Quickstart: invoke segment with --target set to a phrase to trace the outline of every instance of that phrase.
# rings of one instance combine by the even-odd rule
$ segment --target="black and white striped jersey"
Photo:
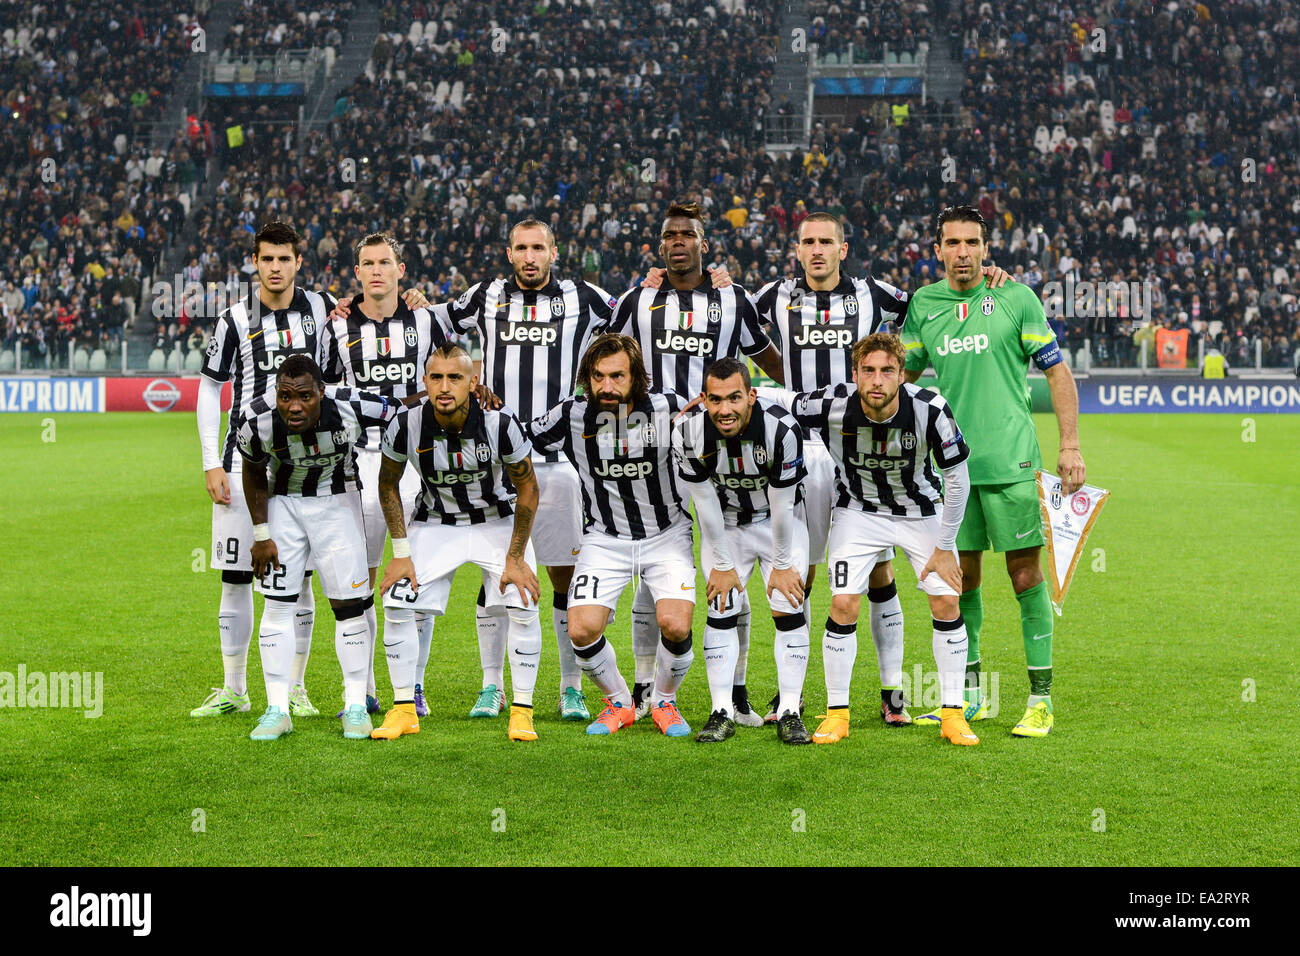
[[[869,277],[863,278],[850,277],[841,273],[840,283],[833,290],[817,291],[809,289],[805,276],[781,279],[764,286],[753,301],[760,320],[772,329],[781,350],[786,387],[796,391],[807,391],[852,381],[851,347],[856,341],[878,330],[887,321],[900,330],[907,310],[908,295],[897,288]]]
[[[278,368],[289,355],[302,353],[319,362],[321,336],[335,301],[328,293],[315,293],[296,286],[290,307],[272,311],[260,302],[256,289],[217,317],[212,337],[208,343],[201,374],[217,382],[232,381],[232,411],[222,449],[222,467],[229,473],[236,464],[237,411],[272,388]]]
[[[744,525],[767,520],[770,516],[767,487],[800,486],[797,500],[802,500],[802,480],[806,474],[803,458],[803,439],[801,429],[791,413],[775,402],[760,397],[754,404],[748,424],[736,437],[724,437],[706,413],[699,411],[674,425],[673,450],[679,478],[689,483],[712,481],[721,503],[725,521],[728,526]]]
[[[471,395],[467,418],[459,431],[450,433],[439,424],[428,398],[399,411],[384,431],[382,453],[400,464],[412,461],[422,481],[423,492],[412,520],[454,525],[472,525],[513,515],[516,491],[502,465],[518,463],[531,455],[532,447],[522,424],[509,407],[488,411]]]
[[[599,288],[583,281],[551,278],[550,283],[536,290],[521,288],[513,277],[476,284],[453,303],[434,307],[447,313],[449,325],[464,334],[476,328],[482,343],[482,382],[524,421],[531,421],[575,393],[578,367],[591,339],[606,330],[616,301]],[[551,453],[546,460],[558,461],[558,453]]]
[[[380,394],[343,387],[325,386],[320,403],[320,417],[315,427],[298,434],[291,433],[279,413],[273,393],[256,397],[242,409],[238,437],[238,448],[247,465],[260,465],[270,470],[269,494],[305,497],[321,497],[358,489],[354,451],[366,430],[370,428],[382,430],[395,415],[400,404]]]
[[[705,370],[719,358],[758,355],[771,344],[744,290],[738,284],[722,289],[713,289],[707,273],[693,291],[679,291],[667,285],[657,290],[638,288],[630,290],[620,298],[609,329],[638,339],[653,389],[694,397],[702,392]]]
[[[618,538],[639,540],[691,522],[676,488],[672,458],[672,419],[684,406],[687,400],[672,392],[651,392],[645,400],[636,403],[623,415],[603,410],[584,396],[569,397],[529,425],[533,446],[540,451],[560,450],[578,472],[584,505],[584,526]]]
[[[323,378],[328,383],[338,383],[354,388],[377,392],[399,401],[421,392],[425,365],[430,353],[453,336],[444,314],[436,316],[429,307],[411,310],[399,298],[396,312],[380,322],[367,318],[361,310],[359,297],[351,302],[348,315],[330,320],[323,331],[321,345]],[[369,428],[357,448],[379,451],[382,435],[379,430]]]
[[[866,418],[855,384],[841,384],[807,392],[782,394],[804,431],[817,430],[836,464],[836,507],[906,517],[918,517],[939,514],[942,484],[934,466],[949,469],[969,457],[969,450],[946,400],[933,390],[906,383],[900,386],[898,410],[890,420],[878,423]]]

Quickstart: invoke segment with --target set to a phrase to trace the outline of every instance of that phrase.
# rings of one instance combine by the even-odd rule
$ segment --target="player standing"
[[[482,382],[524,421],[531,421],[574,393],[579,364],[592,338],[605,330],[615,301],[603,290],[585,281],[557,278],[552,271],[558,250],[550,226],[534,218],[517,222],[509,233],[507,255],[513,275],[474,285],[446,309],[452,326],[461,333],[477,329],[483,343]],[[539,512],[533,526],[533,543],[539,562],[545,567],[553,590],[553,620],[560,665],[559,715],[565,720],[590,720],[581,688],[581,675],[568,634],[567,594],[582,536],[582,507],[578,477],[571,464],[554,451],[537,457],[534,468],[541,495]],[[501,627],[484,621],[481,607],[478,626],[484,685],[470,716],[497,716],[504,703],[502,669],[507,644]],[[428,655],[428,645],[421,643],[420,674]]]
[[[451,332],[442,319],[426,307],[411,307],[398,293],[398,285],[406,270],[397,241],[385,232],[366,235],[355,247],[355,274],[363,289],[362,297],[349,301],[345,312],[331,317],[322,334],[322,368],[325,381],[374,391],[402,402],[413,401],[420,389],[422,371],[429,353],[449,339]],[[379,503],[378,492],[382,432],[372,427],[357,444],[357,461],[371,590],[383,553],[387,529]],[[379,712],[373,673],[374,645],[377,633],[377,617],[372,603],[365,613],[370,652],[366,703],[369,713]],[[413,503],[419,492],[417,476],[412,472],[403,480],[402,499]],[[411,294],[416,301],[424,302],[422,293]],[[431,616],[421,626],[432,628]]]
[[[335,643],[344,678],[345,707],[341,714],[345,739],[367,739],[372,729],[366,707],[366,631],[363,615],[375,601],[367,586],[365,546],[353,448],[368,428],[382,428],[394,417],[397,407],[382,395],[322,385],[320,367],[305,354],[287,358],[277,373],[274,395],[259,396],[241,410],[237,445],[245,462],[242,479],[253,530],[252,564],[266,602],[258,634],[269,706],[250,735],[253,740],[273,740],[292,730],[288,699],[291,680],[293,611],[308,560],[313,561],[336,618]]]
[[[1047,736],[1055,721],[1051,702],[1053,615],[1041,568],[1041,521],[1034,479],[1041,462],[1027,378],[1030,360],[1045,373],[1060,434],[1058,473],[1067,496],[1083,485],[1087,476],[1079,445],[1077,389],[1035,292],[1015,282],[995,291],[988,288],[979,266],[987,252],[988,227],[978,210],[968,205],[945,208],[937,217],[935,252],[945,268],[945,281],[920,288],[910,303],[902,337],[907,353],[905,378],[914,382],[929,364],[934,366],[940,388],[960,421],[972,450],[970,469],[972,488],[957,542],[962,568],[961,610],[970,636],[966,681],[966,708],[969,720],[981,719],[988,711],[979,693],[979,637],[984,613],[981,594],[982,552],[990,548],[1003,553],[1019,606],[1030,688],[1026,712],[1011,733],[1028,737]]]
[[[394,705],[372,737],[391,738],[420,730],[414,701],[419,645],[413,613],[445,614],[453,577],[462,564],[473,563],[480,567],[488,606],[506,606],[513,696],[508,732],[510,740],[537,740],[531,711],[541,645],[535,556],[529,539],[540,495],[530,458],[531,447],[522,425],[510,409],[485,410],[471,392],[477,383],[470,358],[460,346],[446,343],[433,351],[423,378],[427,397],[398,413],[385,432],[378,492],[395,551],[380,587],[385,603],[385,648],[395,692]],[[408,535],[398,486],[408,459],[421,477],[423,492]]]
[[[831,744],[849,736],[850,682],[857,649],[856,631],[862,593],[867,589],[870,572],[884,551],[901,547],[917,572],[918,588],[928,595],[933,619],[932,646],[940,677],[942,734],[954,744],[978,744],[965,719],[962,704],[962,676],[968,637],[957,604],[960,579],[954,544],[968,488],[966,460],[970,453],[950,409],[938,392],[899,382],[905,355],[897,336],[876,332],[855,343],[852,352],[856,382],[800,393],[780,393],[802,428],[816,430],[836,461],[837,488],[827,553],[832,602],[822,647],[827,690],[827,713],[813,736],[814,743]],[[901,684],[902,642],[894,668],[884,678]],[[931,463],[931,455],[942,473],[943,486]]]
[[[632,696],[617,666],[615,651],[603,635],[610,614],[629,581],[638,574],[654,598],[656,620],[662,633],[657,653],[657,676],[648,697],[654,722],[667,737],[686,736],[691,730],[676,706],[675,695],[693,660],[691,628],[695,594],[695,576],[691,518],[682,505],[674,480],[671,419],[686,403],[673,392],[649,392],[649,379],[635,338],[608,333],[595,339],[583,357],[577,378],[585,394],[564,400],[530,425],[535,449],[558,450],[574,465],[582,483],[585,530],[568,597],[570,637],[581,668],[605,695],[605,709],[587,729],[587,734],[613,734],[638,718]]]
[[[699,203],[674,202],[669,206],[661,230],[660,255],[666,265],[668,286],[656,288],[644,285],[626,292],[619,300],[609,330],[637,338],[654,388],[686,396],[702,394],[706,369],[720,358],[747,355],[774,380],[784,382],[780,354],[763,331],[745,290],[736,284],[716,289],[702,267],[708,247]],[[649,596],[638,589],[633,608],[633,637],[635,661],[634,696],[640,717],[649,707],[646,696],[655,671],[655,631]],[[743,668],[747,656],[750,613],[747,596],[742,589],[738,629],[740,644],[733,702],[736,721],[749,726],[762,726],[762,719],[750,707]]]
[[[804,445],[800,428],[788,412],[765,399],[757,399],[746,364],[725,357],[711,365],[705,375],[704,412],[675,423],[674,452],[680,478],[688,484],[701,531],[701,557],[707,582],[708,617],[704,637],[705,662],[712,699],[712,712],[696,741],[721,742],[734,735],[733,682],[739,649],[736,608],[756,561],[764,578],[775,627],[774,651],[778,678],[777,737],[788,745],[812,742],[800,718],[800,702],[808,658],[809,634],[803,579],[807,563],[808,530],[802,514],[801,483],[804,476]]]
[[[251,710],[246,683],[247,654],[253,631],[252,527],[243,494],[241,457],[235,453],[239,409],[269,390],[276,371],[289,355],[300,354],[318,358],[319,334],[335,301],[327,294],[297,288],[295,281],[301,262],[301,237],[287,224],[276,220],[263,225],[254,237],[254,261],[259,283],[256,291],[218,316],[202,367],[196,414],[207,489],[212,501],[212,567],[221,569],[222,589],[218,618],[225,683],[190,713],[195,718]],[[294,618],[295,647],[288,710],[294,717],[319,714],[306,693],[305,675],[314,623],[314,596],[308,579],[302,585]],[[226,381],[232,382],[232,411],[220,452],[217,442],[221,413],[221,388]]]

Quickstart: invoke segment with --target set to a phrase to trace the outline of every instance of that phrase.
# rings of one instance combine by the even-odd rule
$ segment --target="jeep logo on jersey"
[[[936,350],[938,355],[943,356],[965,352],[973,352],[977,354],[988,349],[989,345],[988,335],[982,334],[968,335],[960,338],[945,336]]]
[[[345,458],[345,453],[334,453],[336,454],[314,457],[309,457],[292,460],[292,465],[303,467],[312,467],[331,466],[336,464]]]
[[[602,460],[598,466],[593,470],[593,474],[601,478],[618,479],[643,479],[649,476],[654,470],[654,464],[647,460],[638,460],[623,462]]]
[[[988,316],[993,313],[995,306],[995,299],[991,294],[986,296],[982,299],[980,309],[983,315]]]
[[[791,340],[794,345],[810,348],[836,348],[847,349],[853,344],[853,331],[847,328],[821,328],[806,325],[799,327],[799,331]]]
[[[459,484],[466,484],[481,481],[488,473],[484,470],[477,470],[473,471],[439,471],[426,477],[426,483],[435,487]],[[449,455],[449,460],[459,458],[459,454]]]
[[[416,329],[412,327],[408,327],[404,331],[403,335],[405,343],[408,348],[414,348],[417,343],[417,333]]]
[[[414,361],[394,362],[382,362],[375,361],[364,363],[361,369],[356,375],[356,382],[377,384],[411,382],[415,382],[418,378],[416,366]],[[388,342],[387,338],[379,341]]]
[[[533,324],[526,322],[505,322],[498,325],[498,341],[502,344],[551,346],[558,340],[558,331],[554,326]]]
[[[710,303],[707,312],[707,316],[709,324],[717,324],[721,321],[722,315],[722,309],[720,303]]]
[[[753,477],[748,477],[736,475],[715,475],[714,478],[717,484],[729,489],[762,490],[767,484],[767,479],[761,476]]]
[[[905,463],[903,459],[881,458],[863,453],[860,453],[847,463],[852,467],[860,469],[879,469],[890,470],[903,468]]]
[[[288,356],[287,354],[270,349],[265,352],[263,359],[257,363],[257,368],[262,371],[269,372],[276,370],[280,367]]]
[[[665,331],[660,339],[654,341],[654,347],[661,352],[705,356],[713,354],[715,345],[712,339],[703,336],[674,334],[670,331]],[[690,312],[682,315],[691,316]]]
[[[844,313],[848,316],[852,316],[857,315],[858,307],[857,297],[851,294],[844,297],[843,304]]]

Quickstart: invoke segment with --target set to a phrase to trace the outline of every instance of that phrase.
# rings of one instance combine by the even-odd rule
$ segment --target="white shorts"
[[[683,525],[639,541],[616,538],[591,529],[584,534],[568,596],[568,606],[600,605],[614,611],[624,588],[638,574],[655,601],[673,599],[694,602],[696,575],[694,564],[692,525]]]
[[[833,513],[828,545],[828,573],[832,594],[862,594],[867,591],[869,574],[877,562],[895,546],[903,548],[918,577],[937,546],[942,520],[940,515],[914,518],[904,518],[840,508],[835,508]],[[956,592],[934,571],[918,582],[918,588],[927,594],[957,596]]]
[[[273,568],[256,582],[258,590],[266,596],[287,597],[298,594],[310,560],[318,575],[324,595],[332,600],[360,600],[370,594],[359,493],[353,492],[318,497],[272,496],[268,503],[268,520],[271,537],[276,545],[280,569]]]
[[[514,585],[508,587],[504,595],[500,592],[500,580],[513,533],[514,517],[510,516],[475,525],[446,525],[425,521],[413,522],[407,529],[419,590],[413,593],[406,578],[392,586],[383,599],[384,607],[403,607],[440,615],[445,614],[455,572],[468,563],[480,567],[488,607],[525,608],[523,597]],[[536,574],[536,561],[531,542],[525,550],[525,561]]]
[[[725,528],[726,541],[737,573],[743,585],[747,585],[756,561],[766,587],[773,568],[772,529],[770,519],[760,522]],[[792,567],[796,568],[802,580],[808,565],[808,529],[801,520],[795,522],[792,546]],[[790,614],[802,613],[802,608],[791,604],[782,592],[774,590],[768,599],[771,610]],[[712,570],[712,553],[711,539],[701,535],[701,562],[706,583]],[[735,609],[735,592],[727,596],[727,602],[722,611]]]
[[[532,530],[532,540],[539,564],[549,567],[572,566],[581,547],[583,528],[583,509],[578,473],[568,461],[554,462],[534,461],[534,469],[539,483],[540,499]]]
[[[804,457],[807,474],[803,482],[809,539],[810,564],[820,564],[825,562],[835,493],[835,462],[821,438],[806,440],[804,447]],[[894,552],[891,547],[883,553],[878,561],[887,562],[894,558]]]
[[[356,453],[358,478],[361,485],[362,520],[365,533],[368,568],[377,568],[382,560],[388,530],[379,500],[379,474],[383,456],[381,450],[359,449]],[[399,493],[403,506],[405,522],[409,525],[422,493],[421,482],[416,467],[408,460],[399,483]]]
[[[223,571],[251,572],[252,521],[243,493],[241,461],[237,454],[235,468],[228,474],[230,491],[230,505],[212,503],[212,533],[211,568]]]

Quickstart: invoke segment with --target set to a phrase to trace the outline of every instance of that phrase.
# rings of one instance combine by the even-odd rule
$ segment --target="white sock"
[[[223,582],[219,607],[218,624],[224,672],[224,685],[239,696],[247,692],[246,679],[247,656],[252,637],[254,613],[252,584],[234,584]]]
[[[780,698],[777,708],[777,716],[787,711],[798,714],[810,651],[809,625],[807,619],[794,616],[776,618],[775,643],[775,657]],[[797,626],[787,630],[782,630],[782,622],[798,620]]]
[[[305,674],[309,658],[314,624],[315,601],[310,579],[305,577],[295,612],[295,652],[292,675],[293,687],[305,687]]]
[[[556,593],[551,605],[551,623],[555,629],[555,645],[560,657],[560,693],[562,694],[571,687],[575,690],[582,691],[582,668],[578,666],[578,659],[573,656],[573,642],[569,640],[569,595]]]
[[[259,628],[259,646],[268,701],[268,705],[278,707],[287,714],[294,644],[293,633],[295,604],[286,601],[266,600]]]
[[[482,686],[495,685],[498,690],[504,691],[504,661],[507,643],[507,627],[503,626],[506,617],[497,613],[497,609],[490,609],[477,605],[475,619],[483,678]]]
[[[373,604],[364,611],[364,620],[367,630],[365,651],[366,657],[366,671],[364,675],[365,693],[371,696],[377,697],[377,693],[374,675],[374,667],[375,647],[378,635],[378,627],[377,610]]]
[[[585,648],[574,647],[575,655],[582,670],[600,690],[602,694],[617,703],[627,706],[631,704],[631,693],[617,667],[616,654],[613,647],[602,635],[597,641]]]
[[[335,645],[344,680],[344,692],[345,706],[365,705],[367,693],[367,649],[369,637],[369,622],[362,616],[335,621]],[[373,652],[369,656],[373,664]]]
[[[390,680],[394,689],[394,702],[413,700],[417,675],[416,665],[419,649],[418,631],[414,612],[408,608],[385,607],[385,624],[383,644]]]
[[[746,682],[750,635],[751,614],[747,593],[742,592],[737,619],[736,631],[737,635],[737,656],[734,669],[733,682],[734,686],[744,686]]]
[[[850,699],[849,692],[852,673],[857,651],[856,625],[838,625],[828,617],[824,634],[823,655],[828,708],[848,707]]]
[[[693,661],[692,637],[689,633],[682,642],[675,642],[685,647],[684,651],[678,652],[668,647],[666,638],[661,638],[657,654],[657,670],[653,700],[656,705],[664,701],[674,701],[676,693]]]
[[[712,702],[711,711],[722,711],[731,717],[733,711],[732,698],[732,683],[738,651],[737,628],[733,626],[716,627],[712,619],[706,621],[703,640],[706,671]]]
[[[632,616],[632,629],[634,660],[634,684],[653,684],[655,680],[657,653],[661,635],[657,622],[655,606],[650,590],[643,582],[639,582],[633,601]]]
[[[876,649],[880,679],[882,688],[897,688],[901,687],[904,650],[904,632],[902,611],[896,588],[892,584],[886,589],[890,595],[882,601],[869,600],[871,636]]]
[[[430,655],[435,615],[429,612],[417,611],[414,616],[417,629],[418,649],[418,654],[416,662],[416,684],[423,687],[426,681],[427,666]]]
[[[963,691],[965,679],[966,656],[968,649],[968,636],[963,618],[959,615],[954,621],[933,620],[932,645],[939,676],[941,692],[941,706],[964,707]]]
[[[541,645],[541,630],[538,610],[535,605],[528,609],[510,609],[508,613],[508,648],[512,681],[513,704],[531,706],[536,685]]]

